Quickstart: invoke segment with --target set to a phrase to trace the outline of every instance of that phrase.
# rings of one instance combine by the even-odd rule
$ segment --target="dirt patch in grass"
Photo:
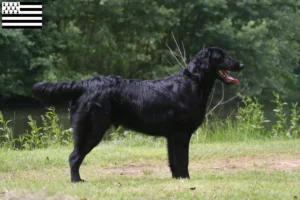
[[[7,190],[9,191],[0,192],[0,199],[3,200],[38,200],[36,199],[45,200],[76,200],[80,199],[78,198],[63,194],[57,194],[53,196],[48,196],[45,190],[43,190],[39,192],[31,192],[14,190]]]
[[[300,169],[300,157],[293,157],[282,155],[270,155],[266,156],[250,156],[239,158],[231,158],[216,160],[218,159],[198,160],[191,160],[189,166],[190,170],[261,170],[266,170],[270,171],[274,170],[289,171],[296,169]],[[95,166],[102,173],[107,173],[115,175],[148,175],[160,173],[169,173],[169,169],[167,161],[155,161],[153,162],[144,162],[128,164],[119,165],[115,164],[115,166],[105,167],[99,168]]]
[[[169,172],[169,170],[167,162],[159,161],[156,161],[152,162],[144,162],[128,164],[124,164],[120,166],[116,165],[111,167],[103,167],[101,171],[105,173],[110,173],[116,175],[149,175],[159,173]]]
[[[282,155],[269,155],[265,156],[250,156],[239,158],[235,158],[223,159],[211,164],[209,167],[210,169],[221,170],[243,170],[256,169],[277,170],[288,171],[296,169],[300,169],[300,157],[290,157]],[[201,168],[201,164],[199,167]],[[208,167],[203,167],[206,168]]]

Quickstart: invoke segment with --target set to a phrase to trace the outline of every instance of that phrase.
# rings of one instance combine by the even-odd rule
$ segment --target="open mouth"
[[[228,71],[222,70],[218,70],[218,78],[222,81],[227,84],[233,83],[233,84],[237,85],[239,84],[239,80],[231,76]]]

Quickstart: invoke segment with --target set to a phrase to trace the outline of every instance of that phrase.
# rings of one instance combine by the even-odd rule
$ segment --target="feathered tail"
[[[71,100],[76,99],[82,95],[83,91],[83,82],[80,82],[72,81],[70,82],[60,82],[56,83],[48,82],[39,82],[34,85],[32,89],[32,93],[33,97],[37,98],[37,99],[46,104],[53,104],[58,103],[63,100]]]

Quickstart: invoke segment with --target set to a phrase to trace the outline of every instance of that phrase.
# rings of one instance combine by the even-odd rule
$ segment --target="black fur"
[[[188,167],[188,158],[189,144],[192,133],[198,128],[205,118],[207,100],[212,89],[216,78],[218,78],[218,69],[233,71],[238,71],[242,69],[243,65],[227,56],[224,51],[218,48],[206,48],[198,53],[192,60],[187,67],[176,74],[159,80],[136,80],[124,79],[118,76],[97,76],[85,81],[55,83],[45,82],[41,82],[34,85],[32,90],[33,96],[45,103],[49,104],[64,100],[70,100],[70,111],[74,140],[74,149],[69,158],[71,173],[71,181],[74,182],[82,181],[79,174],[79,169],[82,162],[85,157],[101,140],[107,129],[112,125],[121,125],[130,129],[150,135],[167,137],[169,162],[173,178],[189,178]]]

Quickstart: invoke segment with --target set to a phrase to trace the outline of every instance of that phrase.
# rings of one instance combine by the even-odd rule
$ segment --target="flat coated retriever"
[[[239,71],[243,69],[244,65],[228,56],[222,49],[213,47],[201,50],[191,61],[187,67],[176,74],[162,79],[154,80],[146,80],[124,79],[118,76],[97,76],[84,81],[77,81],[53,83],[49,82],[40,82],[35,84],[32,89],[33,96],[46,104],[54,104],[59,101],[64,100],[70,100],[70,111],[74,142],[74,151],[70,154],[69,160],[71,175],[71,181],[74,182],[84,181],[80,178],[79,169],[81,164],[85,157],[101,140],[108,128],[112,125],[116,126],[121,125],[130,129],[150,135],[157,136],[164,136],[167,140],[167,144],[169,163],[173,178],[189,178],[188,166],[189,156],[189,146],[191,135],[201,124],[205,117],[207,101],[213,87],[216,78],[227,84],[233,83],[238,85],[238,80],[229,75],[228,71]]]

